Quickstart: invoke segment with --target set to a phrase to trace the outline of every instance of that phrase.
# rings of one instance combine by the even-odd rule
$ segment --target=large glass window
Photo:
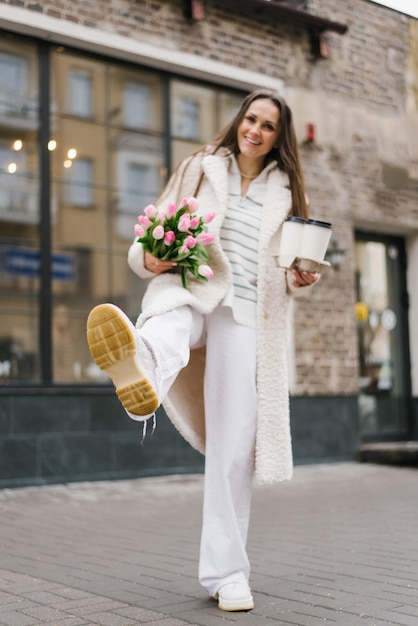
[[[38,192],[39,188],[38,153],[38,91],[37,48],[14,38],[3,38],[0,42],[0,358],[2,382],[29,381],[39,381],[39,291],[40,279],[39,218]]]
[[[48,93],[38,94],[39,51],[37,46],[13,36],[0,41],[0,383],[44,383],[40,371],[52,369],[52,382],[62,384],[110,382],[93,362],[88,351],[85,333],[87,315],[93,306],[104,301],[116,302],[133,320],[137,317],[146,284],[132,273],[126,262],[128,249],[134,237],[134,224],[145,206],[156,201],[167,179],[169,161],[174,168],[179,160],[209,140],[234,114],[242,96],[231,91],[174,78],[164,73],[98,58],[58,46],[49,47],[50,113],[48,141],[40,147],[39,136],[44,136],[46,127],[39,128],[40,98],[48,99]],[[40,188],[39,153],[50,156],[50,189]],[[51,322],[51,344],[39,340],[45,336],[45,320],[40,318],[41,308]],[[50,239],[50,284],[41,262]],[[40,223],[40,197],[43,198],[42,215],[50,214],[50,224]],[[47,47],[43,46],[43,68],[47,67]],[[43,185],[48,184],[48,172],[43,171]]]
[[[154,75],[87,58],[70,51],[57,49],[52,55],[53,142],[53,191],[55,200],[52,221],[52,235],[54,252],[68,268],[66,277],[55,277],[53,284],[54,301],[52,338],[54,381],[59,382],[108,382],[91,360],[85,339],[85,321],[91,307],[102,300],[116,302],[129,313],[131,293],[131,272],[126,263],[127,252],[134,235],[134,224],[143,207],[156,199],[163,185],[164,162],[162,146],[161,79]],[[77,92],[81,103],[76,110],[61,98],[67,84],[71,86],[71,93]],[[138,315],[139,299],[137,294],[132,317]]]

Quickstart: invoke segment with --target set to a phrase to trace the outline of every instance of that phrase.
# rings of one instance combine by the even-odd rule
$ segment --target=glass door
[[[355,248],[357,301],[355,307],[357,321],[359,353],[359,405],[360,431],[363,441],[403,440],[409,436],[412,418],[410,409],[411,395],[408,326],[407,309],[408,303],[405,278],[406,268],[405,246],[403,238],[369,236],[363,233],[357,233]]]

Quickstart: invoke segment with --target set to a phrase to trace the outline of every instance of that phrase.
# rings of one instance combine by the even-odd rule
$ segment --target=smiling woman
[[[270,483],[290,478],[292,470],[287,379],[287,311],[289,296],[306,293],[318,277],[314,273],[279,268],[275,261],[284,222],[289,214],[308,216],[303,179],[291,111],[279,93],[260,89],[247,96],[226,128],[208,144],[180,162],[152,211],[161,212],[161,222],[167,219],[168,207],[193,193],[199,201],[198,216],[216,211],[216,217],[208,223],[208,232],[212,237],[207,249],[213,277],[205,283],[191,276],[185,289],[178,271],[170,265],[162,269],[160,260],[151,254],[145,254],[141,244],[135,241],[129,249],[128,264],[141,278],[151,278],[136,329],[122,311],[112,304],[102,304],[92,310],[88,319],[88,341],[94,361],[113,379],[118,397],[130,417],[145,424],[161,402],[177,429],[192,446],[206,454],[203,519],[199,571],[199,581],[224,611],[252,610],[254,604],[249,583],[250,566],[246,550],[253,476],[255,471],[262,482]]]
[[[260,99],[254,101],[248,109],[239,126],[237,136],[239,151],[236,157],[242,180],[241,183],[241,193],[244,197],[252,180],[256,178],[263,168],[265,155],[269,153],[273,148],[278,139],[280,128],[280,111],[273,102],[267,99]]]

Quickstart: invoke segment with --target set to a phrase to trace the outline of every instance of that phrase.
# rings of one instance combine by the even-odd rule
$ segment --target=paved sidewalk
[[[10,626],[52,625],[61,626],[124,626],[139,625],[166,626],[241,624],[252,626],[314,626],[333,623],[343,626],[418,626],[418,469],[350,463],[296,467],[294,480],[271,487],[255,487],[249,542],[255,609],[247,613],[224,613],[208,598],[196,580],[202,497],[202,476],[181,476],[141,479],[118,482],[85,483],[0,491],[0,624]]]

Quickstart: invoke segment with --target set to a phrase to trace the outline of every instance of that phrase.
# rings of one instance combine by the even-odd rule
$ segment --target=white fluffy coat
[[[258,404],[256,447],[256,476],[261,483],[272,483],[291,478],[293,465],[290,428],[287,359],[287,311],[289,294],[306,292],[307,288],[295,289],[286,278],[286,271],[276,265],[282,225],[291,210],[291,193],[288,187],[288,176],[275,167],[268,173],[266,193],[259,236],[257,322],[257,382]],[[144,279],[153,277],[148,286],[137,323],[139,329],[146,319],[182,305],[191,305],[204,314],[210,313],[226,297],[232,281],[231,267],[219,241],[219,233],[227,206],[229,157],[225,152],[186,159],[172,177],[159,203],[160,208],[165,208],[170,201],[179,202],[182,198],[194,195],[197,181],[203,168],[204,176],[199,192],[199,215],[216,210],[217,216],[209,225],[209,231],[215,235],[215,242],[208,247],[214,277],[207,282],[190,278],[189,289],[182,288],[180,275],[175,273],[153,274],[144,268],[142,245],[134,241],[129,251],[128,262],[132,270]],[[205,429],[203,395],[203,376],[205,364],[205,346],[192,350],[189,363],[179,374],[163,403],[168,416],[185,439],[195,448],[204,454],[205,447]]]

